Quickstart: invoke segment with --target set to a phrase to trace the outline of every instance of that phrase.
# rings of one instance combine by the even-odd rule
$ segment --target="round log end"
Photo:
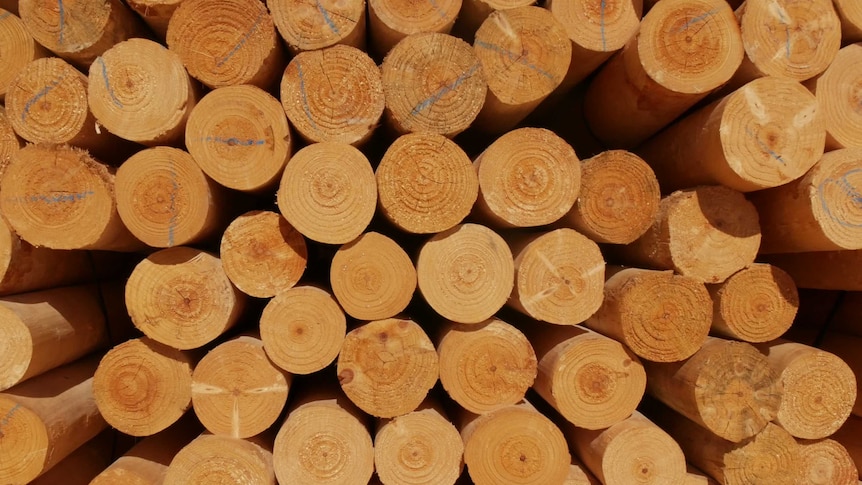
[[[194,483],[235,483],[238,476],[251,485],[276,485],[276,479],[273,467],[273,456],[270,450],[252,441],[214,435],[203,434],[179,451],[173,459],[164,477],[164,485],[184,485]]]
[[[845,447],[837,441],[830,439],[809,441],[801,440],[799,444],[800,462],[799,466],[800,472],[800,479],[805,483],[812,485],[858,485],[858,473],[856,465]]]
[[[0,470],[0,480],[4,483],[28,483],[40,475],[49,457],[50,446],[49,439],[49,431],[46,425],[36,413],[7,397],[0,395],[0,453],[4,458],[4,465]]]
[[[724,474],[723,478],[726,485],[739,485],[756,483],[760,485],[782,485],[796,482],[798,475],[800,463],[800,452],[798,444],[789,433],[775,424],[769,423],[764,429],[752,438],[724,455]]]

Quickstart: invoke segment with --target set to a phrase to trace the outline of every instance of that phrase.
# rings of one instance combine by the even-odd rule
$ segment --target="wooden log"
[[[402,39],[411,34],[425,32],[434,32],[448,34],[451,30],[461,10],[462,0],[426,1],[418,2],[402,0],[368,0],[368,9],[369,35],[371,45],[378,56],[383,57]]]
[[[190,113],[185,133],[185,141],[189,152],[204,172],[223,186],[246,192],[258,192],[267,191],[275,187],[293,150],[294,143],[283,108],[276,98],[251,84],[218,88],[205,95]]]
[[[749,344],[710,337],[701,349],[685,362],[659,363],[643,362],[648,375],[647,390],[651,395],[679,413],[723,439],[738,443],[757,434],[777,416],[783,391],[780,377],[771,367],[768,359]]]
[[[478,177],[469,158],[459,146],[444,136],[434,133],[423,132],[403,135],[396,139],[388,148],[377,166],[376,175],[380,211],[390,222],[403,231],[419,234],[431,234],[445,231],[462,222],[470,212],[478,196]]]
[[[712,333],[725,337],[750,342],[766,342],[776,339],[786,332],[792,324],[799,308],[799,295],[793,279],[779,268],[768,264],[754,264],[729,277],[724,283],[707,286],[713,301]]]
[[[244,309],[246,298],[230,282],[225,274],[220,260],[212,254],[186,247],[175,247],[153,253],[137,265],[127,281],[125,297],[129,313],[135,326],[147,336],[158,342],[182,350],[198,348],[207,344],[236,324]]]
[[[378,420],[374,441],[374,461],[377,474],[384,485],[398,485],[402,484],[421,485],[453,485],[462,472],[464,446],[457,428],[449,421],[445,413],[437,402],[429,398],[416,411],[388,420]]]
[[[420,405],[436,382],[439,374],[438,357],[431,341],[420,326],[412,320],[400,318],[393,318],[366,323],[356,328],[346,335],[337,363],[337,370],[340,386],[349,399],[365,412],[373,416],[388,418],[398,416],[413,411]]]
[[[409,256],[395,241],[377,232],[367,232],[351,242],[340,247],[332,259],[330,271],[330,284],[334,295],[345,312],[352,317],[359,320],[378,320],[393,317],[406,309],[412,298],[416,288],[416,271]]]
[[[40,44],[80,69],[85,70],[100,56],[114,45],[134,37],[147,37],[147,31],[140,19],[124,4],[118,0],[101,1],[93,0],[58,3],[56,7],[37,0],[19,0],[20,15],[31,35]]]
[[[60,288],[23,294],[0,299],[0,392],[15,385],[60,366],[74,361],[108,344],[108,326],[102,310],[99,289],[95,284]]]
[[[584,328],[569,326],[553,326],[523,325],[524,330],[532,343],[539,361],[537,377],[533,387],[539,395],[571,423],[580,428],[596,430],[606,428],[629,417],[635,410],[644,395],[646,383],[646,374],[640,361],[628,348],[616,341]]]
[[[483,221],[496,227],[534,227],[553,223],[570,211],[578,197],[581,182],[580,165],[574,149],[564,140],[551,131],[543,128],[521,128],[509,132],[497,139],[475,159],[473,163],[479,179],[479,197],[473,213]]]
[[[123,224],[116,207],[114,169],[101,163],[82,150],[64,145],[29,145],[16,153],[3,170],[0,186],[0,208],[11,228],[23,239],[35,246],[42,246],[54,249],[95,249],[119,251],[134,251],[142,248],[143,244],[133,236]]]
[[[862,387],[862,357],[859,352],[859,345],[862,344],[862,338],[846,334],[834,333],[828,332],[823,337],[819,343],[818,347],[824,351],[828,352],[835,355],[846,363],[855,375],[856,395],[856,400],[853,404],[852,413],[857,416],[862,417],[862,400],[859,399],[859,391]],[[853,382],[844,382],[841,388],[851,386]]]
[[[284,171],[278,191],[278,206],[281,213],[293,227],[309,239],[328,244],[345,244],[355,239],[364,232],[375,212],[377,199],[376,183],[373,170],[367,158],[358,150],[350,145],[331,142],[308,145],[294,154]]]
[[[162,483],[166,485],[182,485],[194,483],[235,483],[238,478],[254,485],[277,485],[273,464],[273,457],[271,441],[262,437],[246,440],[204,433],[180,450],[172,460]]]
[[[508,243],[514,256],[515,270],[515,286],[506,304],[522,313],[538,320],[561,325],[574,325],[582,322],[595,313],[603,303],[605,263],[597,243],[571,229],[563,228],[547,232],[509,236]]]
[[[126,4],[137,13],[156,35],[160,40],[165,41],[167,30],[171,16],[183,0],[127,0]]]
[[[823,155],[826,132],[822,105],[808,89],[793,80],[774,77],[763,77],[750,82],[731,94],[714,102],[677,122],[639,148],[638,152],[654,169],[663,191],[667,192],[705,184],[721,184],[739,191],[748,192],[785,184],[804,175]]]
[[[852,251],[838,251],[804,252],[766,255],[762,260],[780,268],[789,274],[799,288],[813,288],[827,290],[862,291],[862,272],[856,271],[862,263],[862,250],[854,250]]]
[[[634,38],[600,70],[588,89],[584,109],[590,128],[597,137],[610,148],[630,148],[640,144],[732,77],[744,56],[739,27],[730,6],[723,0],[665,0],[658,3],[644,18],[638,35]]]
[[[451,138],[464,130],[473,123],[485,103],[487,88],[486,76],[476,53],[469,44],[453,36],[437,33],[420,33],[410,35],[401,40],[388,54],[381,65],[381,73],[386,104],[385,119],[395,131],[401,134],[426,131],[441,134]]]
[[[115,431],[108,429],[82,445],[48,471],[29,483],[29,485],[54,485],[60,483],[67,485],[89,485],[91,481],[111,463],[115,442]]]
[[[761,242],[761,228],[755,207],[740,193],[722,186],[702,186],[687,190],[675,192],[661,200],[658,214],[652,225],[645,234],[630,245],[614,248],[621,260],[636,266],[660,269],[671,269],[684,276],[689,276],[706,283],[720,283],[741,269],[753,263]]]
[[[848,43],[862,41],[862,5],[851,0],[833,0],[834,6],[841,22],[841,33],[842,41],[846,44]]]
[[[447,322],[441,328],[437,343],[437,350],[439,358],[441,384],[451,398],[466,410],[478,414],[485,414],[504,407],[516,404],[522,400],[526,392],[533,384],[537,374],[537,360],[536,355],[527,337],[515,327],[497,318],[493,318],[481,323],[469,325]]]
[[[586,467],[577,460],[573,458],[573,462],[570,466],[569,473],[562,485],[599,485],[602,483],[592,475],[586,468]]]
[[[88,96],[90,109],[100,124],[119,137],[149,146],[170,144],[181,145],[188,115],[200,97],[200,88],[188,75],[178,55],[157,43],[144,39],[135,38],[113,46],[94,62],[89,71]]]
[[[346,318],[343,311],[331,294],[324,290],[316,287],[304,285],[291,288],[277,294],[266,306],[260,319],[260,332],[266,354],[275,364],[292,374],[310,374],[323,369],[333,362],[340,352],[346,332]]]
[[[4,457],[4,466],[0,468],[0,483],[21,484],[29,482],[58,463],[82,445],[105,429],[108,425],[100,415],[93,398],[92,377],[98,363],[98,359],[90,358],[57,369],[19,385],[0,394],[0,456]]]
[[[856,465],[845,447],[833,439],[821,439],[819,440],[800,440],[799,445],[800,462],[799,467],[800,472],[796,484],[825,485],[858,485],[859,472]]]
[[[504,239],[488,228],[477,224],[462,224],[434,236],[422,246],[416,263],[418,287],[425,301],[442,317],[460,323],[478,323],[486,320],[496,313],[505,303],[514,287],[514,262],[512,254]]]
[[[549,10],[534,6],[527,6],[492,12],[476,32],[473,45],[488,83],[488,89],[484,105],[473,125],[482,131],[492,133],[502,133],[511,129],[521,121],[555,90],[559,87],[569,68],[572,49],[565,28]]]
[[[347,484],[368,483],[374,471],[374,451],[371,436],[368,429],[368,418],[339,392],[326,388],[309,389],[293,404],[275,439],[274,452],[275,473],[282,484],[315,483]]]
[[[856,416],[852,416],[832,438],[844,447],[852,459],[857,465],[857,470],[862,468],[857,464],[862,463],[862,418]],[[862,481],[862,472],[860,472],[860,481]]]
[[[677,443],[664,431],[640,413],[636,412],[629,417],[605,429],[589,430],[568,425],[563,428],[572,449],[589,469],[605,485],[647,484],[664,485],[683,485],[686,478],[686,461],[682,451]]]
[[[291,288],[297,283],[305,271],[308,257],[308,252],[304,238],[280,214],[269,211],[252,211],[244,214],[233,221],[225,231],[221,239],[220,254],[225,272],[235,286],[248,295],[260,298],[270,298]]]
[[[562,483],[570,471],[571,457],[563,434],[556,425],[524,400],[519,404],[505,407],[484,415],[473,415],[466,412],[461,418],[460,427],[464,448],[464,460],[473,483],[477,485],[488,485],[504,483],[521,484],[551,484]]]
[[[292,125],[303,139],[310,143],[323,142],[337,142],[359,146],[368,141],[381,118],[385,105],[381,75],[377,66],[367,54],[353,46],[337,45],[325,49],[298,53],[290,62],[284,72],[280,86],[283,109]]]
[[[646,232],[655,219],[659,209],[660,193],[659,185],[652,168],[639,157],[633,153],[621,150],[609,150],[581,162],[581,183],[577,199],[570,212],[559,221],[560,225],[573,228],[597,242],[615,244],[627,244],[634,241]]]
[[[640,357],[655,362],[677,362],[689,358],[702,347],[708,336],[713,312],[713,304],[705,285],[693,277],[677,275],[670,271],[660,271],[614,267],[605,283],[605,297],[598,311],[587,320],[584,325],[624,344]]]
[[[23,21],[17,15],[17,9],[10,11],[11,6],[0,2],[0,101],[3,101],[8,91],[13,85],[13,81],[20,71],[32,61],[49,55],[48,51],[34,40]],[[13,5],[18,6],[16,0]]]
[[[476,32],[483,22],[494,12],[500,10],[507,10],[527,6],[534,5],[537,0],[463,0],[461,10],[452,29],[454,35],[469,42],[473,41]]]
[[[150,246],[163,248],[191,244],[205,240],[223,228],[229,205],[226,191],[204,174],[190,154],[184,150],[168,147],[155,147],[139,151],[122,164],[116,174],[116,184],[117,210],[124,224],[135,237]]]
[[[808,81],[805,85],[815,94],[825,124],[826,132],[826,148],[830,150],[862,146],[862,114],[859,110],[859,85],[862,81],[862,45],[852,44],[841,49],[827,69],[820,75]],[[862,17],[862,9],[858,10]]]
[[[295,55],[299,52],[317,50],[339,44],[349,45],[361,49],[365,48],[366,27],[365,0],[352,0],[344,1],[326,0],[316,6],[299,0],[267,0],[267,4],[279,33],[286,43],[290,52]]]
[[[151,436],[166,429],[178,421],[192,405],[192,371],[200,356],[171,348],[145,337],[127,341],[114,347],[101,360],[94,376],[93,389],[95,400],[101,414],[110,425],[123,433],[134,436]]]
[[[4,107],[0,106],[0,163],[13,156],[22,146],[23,142],[14,131],[8,118]]]
[[[862,187],[862,147],[837,150],[826,153],[817,164],[802,177],[786,185],[752,194],[750,199],[755,205],[760,216],[763,237],[760,252],[764,254],[813,251],[824,251],[862,248],[862,204],[859,204],[860,194],[856,187]]]

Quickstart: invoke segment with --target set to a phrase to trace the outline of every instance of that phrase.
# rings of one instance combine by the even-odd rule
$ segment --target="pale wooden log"
[[[102,416],[114,428],[131,436],[150,436],[160,432],[177,422],[192,405],[192,371],[200,356],[171,348],[145,337],[127,341],[114,347],[102,358],[94,375],[93,388],[96,403]]]
[[[204,433],[192,441],[178,452],[171,462],[163,481],[163,485],[182,485],[212,483],[235,483],[240,480],[249,485],[277,485],[273,463],[272,442],[270,438],[260,436],[246,440]]]
[[[469,42],[473,41],[476,32],[483,22],[494,12],[500,10],[507,10],[527,6],[534,5],[537,0],[463,0],[461,10],[452,29],[453,34]]]
[[[570,212],[559,221],[560,225],[570,227],[599,243],[626,244],[634,241],[646,232],[655,219],[659,211],[660,195],[659,184],[651,167],[635,154],[622,150],[609,150],[581,162],[581,182],[577,199]]]
[[[367,158],[357,149],[349,145],[331,142],[308,145],[294,154],[284,171],[278,191],[278,206],[281,213],[293,227],[309,239],[328,244],[344,244],[353,240],[365,231],[375,212],[377,199],[376,183],[373,170]]]
[[[418,33],[405,37],[388,54],[380,67],[386,104],[385,117],[392,128],[400,134],[425,131],[441,134],[451,138],[463,131],[473,123],[485,103],[487,88],[486,77],[474,49],[467,43],[453,36],[437,33]]]
[[[806,86],[815,94],[821,115],[824,120],[827,135],[826,140],[826,148],[831,150],[843,148],[862,146],[862,112],[859,108],[860,98],[860,84],[862,84],[862,45],[852,44],[841,49],[827,69],[820,75],[806,82]],[[859,8],[860,20],[862,20],[862,8]]]
[[[514,127],[530,113],[559,86],[568,71],[571,58],[572,47],[564,27],[547,9],[533,6],[528,6],[505,10],[499,10],[490,14],[476,32],[473,45],[488,84],[488,90],[484,104],[473,126],[487,133],[503,133]]]
[[[416,288],[416,271],[410,257],[393,239],[376,232],[367,232],[351,242],[340,247],[332,258],[330,270],[330,285],[334,295],[345,312],[352,317],[359,320],[378,320],[393,317],[406,309],[412,298]]]
[[[694,278],[675,274],[671,271],[660,271],[614,267],[605,283],[605,297],[600,309],[585,322],[585,326],[621,342],[642,358],[656,362],[677,362],[688,358],[698,351],[707,339],[713,314],[713,304],[705,285]]]
[[[308,252],[304,238],[280,214],[269,211],[251,211],[240,216],[229,225],[222,237],[220,247],[220,255],[225,272],[235,286],[248,295],[261,298],[269,298],[292,288],[299,280],[305,271],[308,257]]]
[[[690,465],[687,468],[687,474],[683,485],[714,485],[717,483],[707,475],[699,470]]]
[[[170,19],[174,12],[183,0],[127,0],[126,4],[137,13],[157,36],[161,40],[165,40]]]
[[[462,224],[434,236],[421,247],[416,265],[419,291],[427,303],[444,318],[461,323],[477,323],[487,320],[505,304],[514,286],[514,262],[512,254],[504,239],[492,230],[477,224]]]
[[[3,170],[0,186],[0,208],[12,229],[23,239],[35,246],[42,246],[54,249],[96,249],[120,251],[134,251],[145,247],[125,227],[117,211],[115,187],[114,169],[101,163],[82,150],[64,145],[30,145],[17,152]]]
[[[95,60],[114,45],[118,43],[134,37],[147,37],[146,28],[137,16],[124,4],[118,0],[85,0],[74,2],[60,2],[55,5],[36,0],[19,0],[20,15],[30,33],[37,42],[82,70],[86,70]]]
[[[164,248],[192,244],[203,241],[222,229],[229,209],[229,203],[226,191],[204,174],[190,154],[183,150],[170,147],[154,147],[139,151],[123,163],[117,171],[115,182],[118,212],[124,224],[135,237],[150,246]]]
[[[23,144],[23,140],[20,139],[15,132],[7,116],[5,108],[6,107],[0,106],[0,165],[9,158],[21,148]]]
[[[152,254],[137,265],[128,280],[125,293],[126,304],[133,323],[147,336],[163,344],[182,350],[194,349],[207,344],[236,324],[244,309],[246,298],[231,283],[225,274],[220,260],[212,254],[186,247],[178,247],[162,250]]]
[[[464,447],[464,460],[473,483],[477,485],[518,484],[562,484],[569,472],[571,457],[564,436],[558,427],[525,400],[519,404],[505,407],[485,415],[463,414],[459,424]]]
[[[189,152],[204,172],[221,185],[245,192],[263,192],[275,187],[293,150],[294,143],[283,108],[276,98],[251,84],[218,88],[205,95],[190,113],[185,130],[185,142]]]
[[[855,383],[856,387],[856,399],[853,405],[852,413],[858,417],[862,417],[862,399],[859,398],[859,389],[862,389],[862,355],[859,351],[859,345],[862,345],[862,338],[850,335],[829,332],[825,334],[818,346],[822,350],[835,355],[846,363],[854,373],[856,377]],[[845,382],[842,387],[848,387],[852,385],[852,382]]]
[[[707,287],[713,300],[712,332],[721,336],[749,342],[767,342],[778,338],[788,330],[793,322],[799,307],[799,295],[793,279],[779,268],[768,264],[753,264],[728,278],[724,283]]]
[[[35,480],[31,481],[28,485],[54,485],[62,483],[64,485],[87,485],[111,463],[116,431],[108,429],[82,445],[69,455]]]
[[[414,321],[401,318],[392,318],[367,323],[354,329],[346,335],[337,363],[337,370],[340,386],[350,400],[365,412],[373,416],[388,418],[408,413],[416,409],[436,382],[439,374],[438,357],[433,345],[423,329]]]
[[[99,360],[95,358],[88,358],[56,369],[19,385],[0,394],[0,456],[4,457],[4,466],[0,468],[0,483],[23,484],[29,482],[58,463],[80,446],[107,428],[107,424],[100,414],[93,398],[92,378]]]
[[[859,475],[857,467],[847,450],[842,444],[832,439],[822,439],[818,440],[799,440],[799,452],[800,456],[799,473],[797,480],[797,485],[857,485]]]
[[[601,306],[604,294],[605,262],[597,244],[572,229],[562,228],[535,234],[512,234],[506,239],[514,255],[515,273],[515,286],[506,304],[522,313],[538,320],[561,325],[574,325],[582,322],[595,313]]]
[[[819,100],[802,85],[792,80],[773,77],[763,77],[750,82],[727,96],[708,105],[678,121],[636,150],[653,168],[664,192],[707,184],[720,184],[745,193],[785,184],[802,176],[822,157],[826,138],[825,117]]]
[[[723,0],[665,0],[658,3],[644,18],[638,35],[634,38],[600,70],[588,89],[584,109],[590,128],[599,139],[611,148],[630,148],[636,146],[657,132],[715,89],[729,80],[745,57],[739,27],[730,6]]]
[[[523,399],[526,392],[533,384],[537,374],[537,358],[529,340],[521,331],[496,317],[482,323],[469,325],[446,322],[441,328],[437,344],[441,384],[451,398],[466,410],[478,414],[486,414],[495,410],[518,403]]]
[[[599,485],[602,483],[597,479],[588,471],[584,465],[577,460],[573,458],[573,462],[570,466],[569,473],[562,485]]]
[[[396,139],[388,148],[377,166],[376,175],[380,211],[389,221],[403,231],[419,234],[431,234],[445,231],[462,222],[470,212],[478,196],[478,177],[468,156],[457,144],[440,134],[423,132],[403,135]]]
[[[365,48],[366,26],[365,0],[338,1],[334,0],[324,0],[320,3],[313,4],[299,0],[267,0],[266,4],[270,11],[277,29],[292,54],[321,49],[338,44],[344,44],[361,49]]]
[[[777,416],[783,392],[783,388],[779,375],[772,368],[767,358],[749,344],[710,337],[701,349],[685,362],[659,363],[644,362],[648,377],[647,389],[650,394],[674,410],[725,440],[740,442],[755,435]]]
[[[520,128],[509,132],[498,138],[472,162],[479,178],[479,196],[473,212],[483,221],[496,227],[534,227],[553,223],[570,211],[578,198],[581,181],[579,160],[573,148],[564,140],[551,131],[543,128]]]
[[[434,32],[447,34],[451,31],[462,6],[462,0],[421,1],[403,0],[368,0],[368,16],[370,42],[377,55],[383,57],[402,39],[411,34],[425,32]]]
[[[276,295],[264,308],[260,321],[261,338],[267,355],[276,365],[293,374],[310,374],[323,369],[333,362],[340,352],[346,332],[346,318],[343,311],[332,295],[325,290],[311,286],[303,285],[288,289]]]
[[[862,248],[862,206],[858,187],[862,187],[862,147],[837,150],[825,154],[817,164],[802,177],[786,185],[752,194],[750,199],[755,205],[760,216],[763,239],[760,251],[764,254],[813,251],[825,251]]]
[[[761,228],[756,208],[740,193],[722,186],[703,186],[687,190],[675,192],[661,200],[658,215],[646,233],[630,245],[615,248],[617,255],[626,262],[638,266],[660,269],[671,269],[684,276],[689,276],[706,283],[720,283],[741,269],[753,263],[761,243]]]
[[[323,142],[338,142],[359,146],[368,141],[379,122],[385,106],[381,73],[374,61],[364,52],[352,46],[337,45],[325,49],[298,53],[290,62],[284,72],[280,86],[282,104],[288,118],[301,137],[310,143]]]
[[[790,253],[766,255],[762,260],[780,268],[789,274],[799,288],[813,288],[827,290],[862,291],[862,273],[858,269],[862,263],[862,250],[853,250],[851,251],[833,251]]]
[[[188,75],[178,55],[157,43],[145,39],[135,38],[112,46],[89,67],[88,100],[91,111],[100,124],[119,137],[145,145],[181,144],[188,115],[200,97],[200,88]]]
[[[852,0],[833,0],[834,6],[841,22],[841,31],[843,43],[848,43],[862,41],[862,5]]]
[[[852,416],[832,438],[844,447],[852,459],[857,465],[857,471],[859,471],[860,482],[862,482],[862,469],[859,465],[862,461],[862,418],[856,416]]]
[[[17,8],[10,10],[13,6],[0,2],[0,101],[3,101],[16,76],[27,65],[36,59],[48,56],[49,52],[34,40],[23,21],[17,15]],[[17,1],[13,1],[14,6],[17,7]]]

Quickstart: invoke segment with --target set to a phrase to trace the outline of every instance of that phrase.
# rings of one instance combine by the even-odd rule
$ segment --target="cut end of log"
[[[10,308],[0,305],[0,391],[8,389],[24,379],[27,374],[33,359],[33,339],[27,324]],[[0,265],[0,274],[4,273]],[[0,255],[2,255],[2,249],[0,249]]]
[[[164,478],[164,485],[184,485],[192,483],[234,483],[239,476],[249,483],[264,485],[277,485],[273,466],[273,456],[271,451],[255,442],[222,436],[203,434],[178,452],[172,461]]]
[[[808,247],[796,247],[797,251],[802,250],[857,249],[862,248],[862,207],[860,195],[857,187],[862,187],[862,147],[838,150],[827,153],[814,168],[801,180],[807,196],[811,199],[811,209],[815,220],[828,243],[812,244]],[[765,252],[785,252],[770,250],[781,248],[782,241],[764,237]]]
[[[620,49],[634,36],[640,25],[642,10],[642,0],[590,0],[578,2],[558,1],[549,2],[549,9],[564,27],[569,38],[577,48],[594,52],[611,53]]]
[[[7,116],[5,108],[0,107],[0,171],[5,161],[13,156],[22,146],[22,142],[16,134]]]
[[[449,33],[462,7],[462,0],[421,1],[409,0],[368,0],[368,7],[371,37],[375,48],[379,54],[384,55],[399,41],[410,34],[428,32]]]
[[[359,48],[364,47],[365,37],[365,0],[321,0],[317,5],[303,0],[268,0],[266,3],[269,8],[278,31],[292,52],[312,51],[329,47],[338,44],[344,44]]]
[[[47,54],[42,47],[34,41],[24,22],[12,12],[0,8],[0,101],[14,85],[13,81],[20,71],[32,61]]]
[[[723,482],[727,485],[739,485],[755,483],[765,485],[782,485],[796,482],[800,463],[800,453],[799,446],[790,434],[775,424],[769,423],[760,433],[724,455],[724,471]]]
[[[50,446],[49,439],[49,431],[39,415],[9,397],[0,395],[0,453],[4,458],[4,467],[0,468],[0,481],[7,483],[27,483],[36,478],[42,471],[49,457]]]
[[[857,42],[862,40],[862,4],[853,0],[834,0],[834,5],[841,22],[842,39],[851,42]]]
[[[862,146],[862,88],[862,45],[852,44],[841,49],[825,72],[810,84],[815,94],[824,120],[827,133],[827,147],[831,149]],[[853,5],[859,12],[861,28],[862,26],[862,8],[858,2]]]
[[[19,2],[19,13],[26,26],[27,30],[37,42],[61,57],[84,66],[88,65],[106,48],[103,38],[106,34],[119,37],[119,39],[113,38],[111,43],[128,38],[121,28],[115,25],[119,16],[125,16],[115,11],[127,8],[122,3],[113,1],[95,2],[73,2],[55,7],[36,0],[24,0]],[[110,32],[115,29],[121,32]]]
[[[799,462],[800,478],[804,483],[814,485],[858,485],[858,473],[856,465],[845,447],[835,440],[829,439],[812,441],[801,441],[799,445],[800,463]]]

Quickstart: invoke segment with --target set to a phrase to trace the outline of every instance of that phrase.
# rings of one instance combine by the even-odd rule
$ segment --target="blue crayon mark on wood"
[[[674,31],[674,33],[678,33],[684,31],[693,25],[702,21],[706,20],[713,15],[718,12],[718,9],[714,9],[703,14],[699,16],[693,18],[684,23],[683,25]]]
[[[786,161],[777,153],[761,140],[758,137],[754,132],[747,128],[746,129],[746,134],[753,138],[758,144],[763,151],[767,153],[773,158],[781,163],[781,164],[786,165]]]
[[[523,65],[545,77],[551,80],[555,79],[550,73],[529,62],[524,55],[518,55],[510,51],[493,44],[478,40],[475,40],[474,45],[483,48],[491,50],[506,57],[513,62]]]
[[[244,45],[252,35],[256,32],[266,13],[264,12],[260,14],[251,28],[239,41],[227,55],[221,59],[216,62],[216,66],[220,67],[231,59]]]
[[[30,110],[35,103],[40,99],[46,95],[57,86],[58,86],[65,76],[62,76],[50,84],[46,86],[32,97],[26,102],[21,114],[21,121],[24,121],[29,114]]]
[[[304,74],[301,66],[299,62],[297,62],[296,65],[300,85],[299,87],[302,106],[306,116],[314,130],[319,130],[314,119],[311,112],[310,107],[307,96]]]
[[[429,0],[429,2],[434,10],[438,13],[441,18],[445,20],[446,19],[446,15],[442,8],[441,9],[435,0]]]
[[[10,12],[0,9],[3,12],[0,12],[0,20],[2,20],[12,15],[11,12]]]
[[[88,191],[75,193],[65,192],[60,192],[54,195],[39,194],[27,196],[19,199],[21,202],[36,203],[40,202],[48,204],[63,203],[69,203],[79,201],[85,199],[89,196],[94,195],[95,191]]]
[[[601,0],[600,11],[600,28],[602,43],[602,51],[607,51],[607,47],[605,29],[605,20],[606,0]]]
[[[321,4],[320,0],[315,0],[316,6],[321,15],[331,31],[336,35],[340,35],[339,29],[330,16],[328,10]]]
[[[63,0],[58,0],[59,18],[59,36],[58,43],[63,46],[64,43],[65,16],[65,10]]]
[[[230,146],[253,146],[264,145],[267,141],[260,139],[261,140],[247,139],[243,140],[235,137],[226,138],[218,137],[207,137],[203,140],[207,142],[212,142],[226,144]]]
[[[101,67],[102,74],[104,81],[105,87],[114,105],[122,109],[123,105],[120,101],[116,96],[111,86],[108,76],[106,65],[103,59],[100,56],[97,60]]]
[[[467,79],[473,75],[479,67],[477,63],[466,72],[462,74],[450,84],[442,87],[436,92],[419,103],[412,109],[411,116],[414,116],[430,106],[449,92],[455,89]]]
[[[825,191],[829,186],[834,185],[838,187],[847,197],[856,208],[862,211],[862,194],[847,178],[856,173],[862,172],[862,169],[854,169],[847,172],[839,178],[826,178],[818,187],[818,194],[822,208],[827,215],[835,222],[842,226],[852,228],[862,227],[862,223],[850,223],[833,214],[827,201]]]
[[[0,438],[4,437],[3,428],[7,426],[16,413],[22,406],[16,403],[6,414],[0,422]]]
[[[790,25],[788,21],[783,12],[779,8],[778,13],[780,22],[785,25],[785,32],[786,36],[785,43],[785,57],[790,60],[791,54],[791,45],[790,40],[791,34],[790,29]]]

